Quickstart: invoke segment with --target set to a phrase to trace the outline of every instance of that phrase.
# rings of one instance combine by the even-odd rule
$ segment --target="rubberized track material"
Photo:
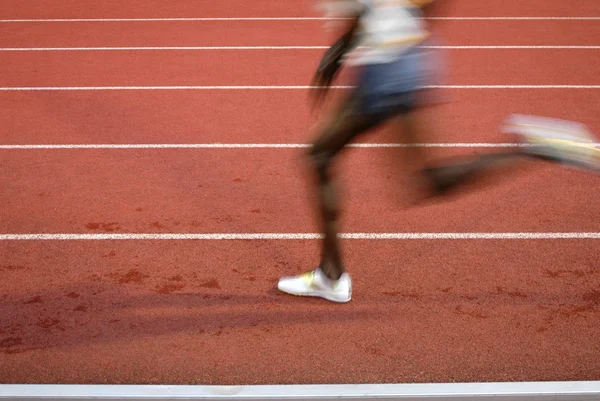
[[[473,185],[462,197],[414,206],[413,166],[405,160],[412,147],[387,127],[359,140],[339,162],[343,196],[343,250],[355,283],[352,303],[342,306],[279,294],[275,289],[278,277],[311,269],[318,258],[318,236],[309,177],[303,158],[315,118],[306,99],[312,71],[329,38],[308,2],[236,1],[209,2],[199,9],[177,1],[86,2],[36,0],[25,7],[18,0],[7,0],[0,11],[0,177],[0,383],[27,387],[0,386],[0,397],[39,399],[43,396],[167,399],[358,399],[585,400],[598,398],[600,350],[596,336],[600,323],[600,218],[598,177],[558,166],[526,163],[523,170]],[[511,0],[496,4],[458,0],[445,19],[438,19],[440,44],[451,58],[450,75],[437,87],[449,102],[421,113],[437,130],[422,147],[441,157],[492,151],[517,145],[497,132],[501,121],[512,112],[578,120],[600,133],[597,105],[600,100],[598,2],[584,1],[576,7],[561,2]],[[34,384],[170,385],[141,387],[38,387]],[[337,91],[349,89],[343,75]]]

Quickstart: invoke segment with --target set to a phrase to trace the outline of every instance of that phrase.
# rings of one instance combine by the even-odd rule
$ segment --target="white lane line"
[[[600,46],[594,45],[470,45],[466,46],[458,45],[449,45],[445,46],[421,46],[421,48],[430,49],[600,49]]]
[[[429,86],[424,86],[424,88],[431,89],[600,89],[600,85],[433,85]]]
[[[312,17],[171,17],[164,18],[75,18],[41,19],[1,19],[0,23],[27,23],[31,22],[35,23],[40,22],[160,22],[183,21],[317,21],[340,20],[346,20],[346,18]]]
[[[0,149],[11,150],[61,149],[244,149],[253,148],[257,149],[280,148],[307,148],[311,146],[310,144],[298,144],[290,143],[286,144],[232,143],[215,143],[195,144],[190,144],[26,144],[0,145]],[[535,144],[521,143],[408,143],[354,143],[346,146],[356,148],[508,148],[535,147]],[[593,143],[589,145],[600,147],[600,143]]]
[[[59,86],[37,87],[0,87],[0,91],[98,91],[121,90],[304,90],[318,88],[318,86],[270,86],[266,85],[260,86],[204,86],[201,85],[197,86]],[[600,85],[432,85],[422,87],[428,89],[600,89]],[[330,89],[351,89],[355,86],[331,86]]]
[[[161,46],[133,47],[10,47],[0,48],[1,52],[21,52],[88,51],[209,51],[232,50],[324,50],[330,46]],[[453,45],[446,46],[420,46],[420,48],[427,49],[480,50],[510,50],[517,49],[522,50],[526,49],[533,50],[554,49],[577,50],[595,50],[600,49],[600,46],[592,45],[542,45],[538,46],[532,45],[480,45],[467,46]]]
[[[179,18],[175,17],[171,18],[168,17],[164,18],[72,18],[68,19],[64,18],[48,19],[1,19],[0,23],[17,23],[60,22],[158,22],[181,21],[317,21],[340,20],[344,20],[348,18],[312,17],[185,17]],[[482,20],[528,20],[532,21],[549,20],[563,20],[570,21],[593,20],[600,20],[600,17],[591,16],[586,17],[505,17],[497,16],[499,17],[436,17],[424,18],[428,20],[454,20],[459,21]]]
[[[554,17],[550,16],[546,17],[503,17],[499,16],[497,17],[436,17],[424,18],[430,20],[493,20],[533,20],[537,21],[544,20],[567,20],[571,21],[588,20],[600,20],[600,17],[593,16],[581,17]]]
[[[33,87],[0,87],[0,91],[93,91],[116,90],[279,90],[283,89],[288,90],[301,90],[319,88],[318,86],[297,86],[287,85],[277,86],[255,85],[253,86],[83,86],[79,87],[73,86]],[[331,89],[348,89],[353,88],[352,86],[332,86]]]
[[[35,48],[0,48],[0,51],[19,51],[17,52],[26,51],[141,51],[160,51],[165,50],[172,51],[195,50],[306,50],[327,49],[329,46],[166,46],[162,47],[61,47]]]
[[[40,233],[36,234],[0,234],[0,240],[12,241],[61,240],[310,240],[321,239],[323,235],[316,233],[234,233],[180,234],[168,233],[161,234],[157,233],[89,234],[79,234],[59,233],[53,234]],[[436,240],[459,239],[471,240],[486,239],[600,239],[600,232],[515,232],[513,233],[343,233],[338,236],[343,239],[372,240]]]

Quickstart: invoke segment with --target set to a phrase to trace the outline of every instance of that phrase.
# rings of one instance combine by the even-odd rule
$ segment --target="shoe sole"
[[[308,293],[300,293],[287,291],[283,289],[278,287],[278,290],[284,293],[300,297],[317,297],[325,299],[333,302],[340,303],[346,303],[350,301],[351,299],[351,295],[347,298],[343,298],[334,297],[329,294],[325,293],[314,292]]]
[[[569,164],[577,167],[598,172],[600,168],[600,149],[588,144],[574,141],[560,140],[523,135],[523,137],[526,143],[534,145],[534,148],[525,150],[525,153],[538,157],[561,163]]]
[[[536,116],[513,114],[507,118],[502,129],[503,133],[516,134],[526,143],[534,146],[530,149],[526,149],[522,152],[535,157],[566,164],[596,172],[600,172],[600,150],[592,144],[597,140],[584,125],[576,122]]]

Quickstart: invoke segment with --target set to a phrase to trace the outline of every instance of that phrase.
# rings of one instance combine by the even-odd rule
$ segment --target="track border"
[[[433,401],[465,400],[470,401],[589,401],[600,399],[600,381],[557,381],[555,382],[517,382],[393,384],[281,385],[218,386],[168,385],[0,385],[0,400],[29,401],[65,400],[73,401],[98,400],[172,401],[176,400],[231,401],[250,400],[254,401],[289,400],[317,401],[330,400],[367,400],[390,401],[394,400]]]

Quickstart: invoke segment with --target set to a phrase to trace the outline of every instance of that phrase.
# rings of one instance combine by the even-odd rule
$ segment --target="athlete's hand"
[[[312,97],[314,107],[320,106],[326,96],[328,90],[335,78],[338,74],[341,67],[341,59],[347,48],[347,37],[342,37],[327,50],[320,61],[311,81],[311,99]]]
[[[360,13],[352,18],[349,22],[344,24],[344,32],[327,50],[321,59],[311,82],[311,91],[310,95],[314,107],[320,106],[325,98],[332,83],[339,73],[342,66],[342,60],[345,54],[352,49],[356,41],[355,33],[359,25]]]

